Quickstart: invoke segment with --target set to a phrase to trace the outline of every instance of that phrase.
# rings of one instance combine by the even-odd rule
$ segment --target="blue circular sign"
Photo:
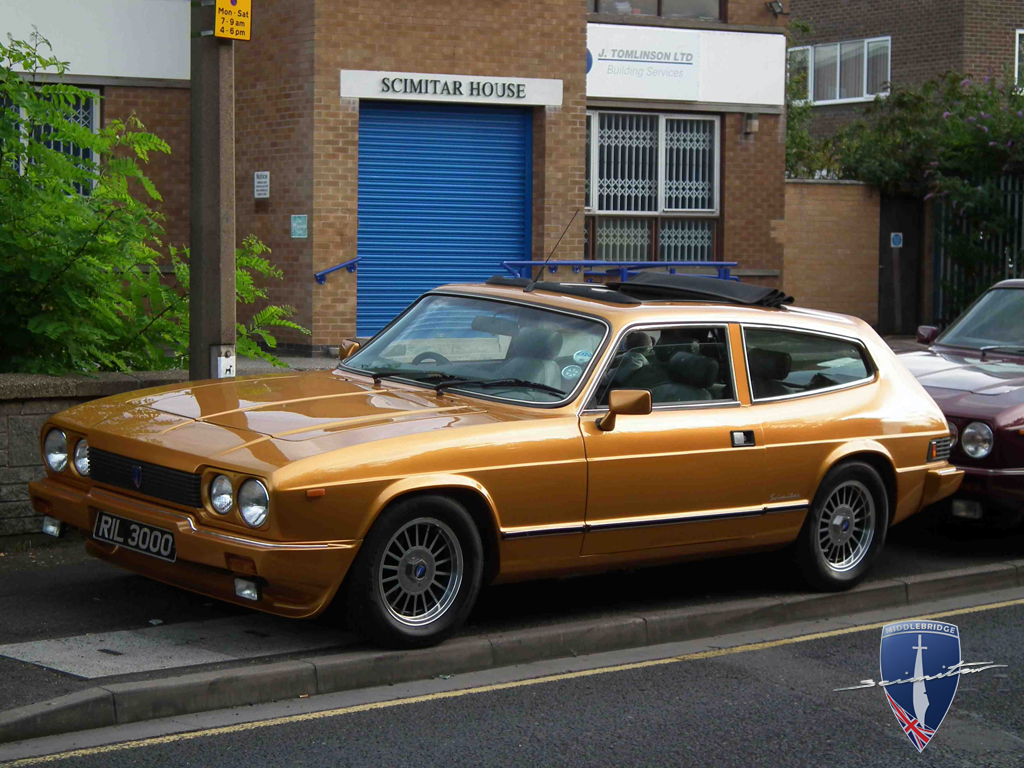
[[[586,72],[588,75],[593,66],[593,57],[591,53],[588,48],[586,58],[587,67],[586,68]]]

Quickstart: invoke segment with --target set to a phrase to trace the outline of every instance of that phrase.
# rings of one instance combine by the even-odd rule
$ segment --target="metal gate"
[[[424,292],[447,282],[480,282],[501,271],[500,261],[531,259],[532,145],[532,113],[527,109],[363,101],[360,106],[358,185],[358,227],[357,335],[372,336]]]
[[[934,210],[933,287],[933,310],[935,321],[942,327],[953,321],[977,295],[999,280],[1024,277],[1024,268],[1020,265],[1024,247],[1024,177],[1000,177],[997,182],[1002,196],[1003,210],[1009,223],[1005,231],[999,235],[982,237],[979,233],[971,231],[946,201],[937,203]],[[974,259],[967,263],[957,260],[953,243],[956,236],[969,235],[975,245],[981,245],[988,258]]]

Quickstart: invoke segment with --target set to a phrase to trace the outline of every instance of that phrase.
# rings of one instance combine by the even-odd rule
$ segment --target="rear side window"
[[[861,345],[838,338],[784,330],[756,328],[744,328],[744,339],[753,398],[758,399],[791,396],[827,388],[847,385],[868,379],[873,375],[873,369]]]

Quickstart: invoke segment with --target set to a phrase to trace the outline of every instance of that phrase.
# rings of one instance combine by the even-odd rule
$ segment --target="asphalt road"
[[[106,670],[86,679],[20,661],[0,657],[0,711],[40,701],[94,686],[100,673],[105,683],[167,676],[166,668],[217,668],[217,656],[198,654],[195,628],[235,629],[247,646],[238,657],[258,664],[261,657],[294,658],[309,650],[350,646],[357,641],[329,617],[310,622],[292,622],[252,612],[154,582],[85,556],[79,543],[57,547],[0,557],[0,646],[58,638],[75,638],[72,655],[101,633],[134,630],[165,638],[154,653],[164,670],[118,672],[118,657],[108,652],[121,647],[104,641],[105,652],[93,656],[108,663]],[[598,576],[493,587],[484,591],[463,633],[506,631],[574,618],[592,618],[608,612],[707,604],[729,599],[796,594],[806,590],[781,553],[730,558]],[[1019,558],[1024,551],[1024,531],[1011,534],[935,527],[929,517],[919,517],[894,528],[871,579],[883,579]],[[223,641],[213,638],[206,643],[207,650],[224,651]]]
[[[516,669],[507,683],[486,686],[487,675],[465,676],[461,689],[396,701],[384,696],[371,703],[277,721],[232,724],[215,733],[188,733],[57,757],[57,764],[71,768],[141,765],[291,766],[434,765],[661,765],[997,766],[1024,765],[1024,695],[1022,691],[1024,606],[1019,599],[1004,607],[960,610],[943,619],[960,626],[964,660],[1005,663],[1007,667],[963,678],[949,713],[923,755],[919,755],[899,727],[880,689],[834,692],[835,688],[878,676],[879,625],[751,643],[735,647],[735,636],[702,642],[713,651],[673,657],[669,662],[636,661],[635,653],[603,654],[599,670],[542,677],[545,664]]]

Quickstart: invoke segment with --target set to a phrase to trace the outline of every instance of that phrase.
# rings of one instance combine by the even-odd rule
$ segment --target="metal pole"
[[[190,380],[235,376],[236,315],[235,310],[235,249],[234,64],[233,41],[213,37],[215,4],[211,0],[192,3],[191,28],[191,149],[190,251]]]

